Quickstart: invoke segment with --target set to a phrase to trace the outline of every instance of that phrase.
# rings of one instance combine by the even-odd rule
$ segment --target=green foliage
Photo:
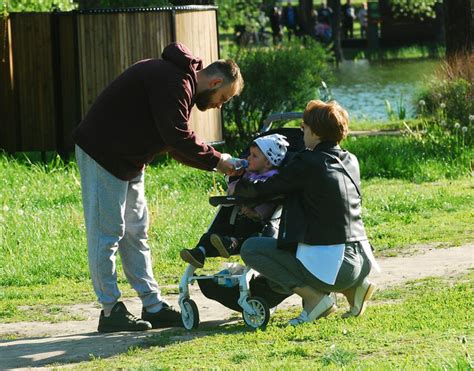
[[[414,18],[418,19],[422,21],[426,18],[435,18],[435,8],[436,4],[442,2],[439,0],[391,0],[390,3],[392,10],[396,17],[407,17]]]
[[[343,146],[358,157],[360,164],[362,176],[367,179],[375,177],[404,179],[417,182],[431,181],[444,178],[453,179],[468,175],[470,171],[470,160],[474,153],[473,149],[462,145],[461,139],[457,136],[448,136],[439,142],[434,142],[412,134],[416,131],[410,130],[406,136],[400,137],[386,136],[364,137],[351,137],[343,142]]]
[[[259,25],[259,20],[260,6],[263,2],[260,0],[219,0],[218,3],[219,8],[218,12],[219,18],[219,26],[221,30],[233,29],[236,25],[245,25],[247,30],[251,30],[255,31]]]
[[[51,11],[55,9],[59,9],[63,11],[67,11],[75,9],[78,5],[72,0],[8,0],[3,0],[0,5],[3,9],[5,3],[8,7],[7,11],[12,12],[47,12]]]
[[[391,121],[398,120],[404,120],[406,117],[406,108],[404,103],[403,94],[400,94],[399,98],[397,102],[397,113],[395,113],[389,100],[387,99],[384,100],[388,119]]]
[[[468,143],[472,142],[474,125],[474,93],[474,89],[471,83],[462,78],[457,78],[452,80],[442,79],[435,79],[422,91],[418,95],[418,113],[427,121],[434,124],[433,132],[443,134],[445,130],[448,134],[455,134],[464,133],[464,138]]]
[[[239,140],[246,142],[258,129],[266,117],[272,112],[302,110],[307,102],[318,97],[318,86],[331,75],[326,61],[330,58],[330,53],[319,44],[308,41],[306,45],[295,43],[276,48],[265,48],[239,49],[234,58],[240,67],[245,83],[245,87],[241,95],[232,99],[229,103],[224,106],[224,116],[226,124],[225,140],[234,143]]]
[[[142,0],[138,1],[134,0],[100,0],[100,8],[112,8],[135,7],[156,7],[173,6],[170,2],[166,0]]]
[[[0,8],[2,8],[6,5],[8,5],[8,12],[48,12],[58,8],[63,11],[67,11],[76,9],[78,5],[78,0],[0,0]],[[134,7],[142,7],[153,6],[157,7],[164,6],[171,6],[172,4],[166,0],[142,0],[138,1],[134,0],[102,0],[98,3],[100,8],[111,8]]]

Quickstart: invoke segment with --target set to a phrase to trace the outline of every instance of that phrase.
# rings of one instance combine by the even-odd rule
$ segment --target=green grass
[[[398,120],[390,121],[385,121],[363,120],[352,120],[349,125],[350,131],[373,131],[396,130],[401,130],[405,128],[402,121]],[[413,125],[409,122],[408,123],[409,125]]]
[[[322,368],[339,369],[468,369],[473,368],[473,356],[474,315],[472,309],[474,305],[473,287],[474,274],[470,273],[454,285],[439,279],[429,279],[408,283],[402,287],[379,292],[375,296],[364,317],[346,320],[339,318],[340,311],[334,316],[295,328],[290,327],[285,324],[297,311],[277,311],[266,330],[253,332],[246,329],[242,321],[217,328],[208,328],[188,333],[183,330],[168,331],[150,338],[143,347],[135,347],[124,354],[107,359],[96,359],[76,365],[78,369],[132,368],[143,369],[159,368],[164,369],[180,367],[188,369],[200,368],[235,369],[318,369]]]
[[[31,317],[40,320],[54,320],[54,316],[40,307],[25,311],[17,308],[34,303],[45,305],[74,303],[94,300],[89,281],[85,233],[80,196],[80,182],[75,162],[65,165],[53,160],[49,164],[33,163],[4,157],[0,158],[0,279],[0,319],[5,322],[25,320]],[[457,179],[444,179],[441,175],[437,181],[414,183],[408,180],[370,177],[363,180],[364,214],[367,231],[377,249],[382,253],[397,251],[413,244],[438,243],[451,246],[473,241],[474,209],[472,178],[463,176]],[[169,160],[147,169],[146,188],[151,221],[149,233],[155,270],[160,284],[176,284],[186,267],[179,257],[180,249],[194,246],[200,236],[208,227],[216,210],[208,204],[208,197],[213,194],[223,193],[224,183],[221,176],[192,169]],[[370,146],[367,141],[373,140],[374,146],[378,143],[374,138],[361,138],[351,143],[353,151],[359,154],[363,174],[371,173],[365,167]],[[387,174],[397,175],[398,160],[389,150],[386,156],[369,152],[374,158],[383,159]],[[128,288],[119,266],[119,281],[126,294],[134,295]],[[221,263],[220,259],[213,259],[205,267],[214,272]],[[411,158],[418,167],[422,163]],[[393,139],[385,143],[399,143]],[[385,153],[382,146],[379,153]]]
[[[442,144],[435,145],[430,142],[416,141],[410,137],[402,136],[396,137],[390,136],[362,137],[358,138],[353,136],[343,142],[342,146],[352,152],[359,158],[362,176],[367,179],[378,177],[384,178],[409,180],[417,183],[435,181],[439,179],[455,179],[461,176],[469,176],[471,171],[471,162],[474,157],[474,147],[467,147],[455,146],[451,140],[446,146]]]

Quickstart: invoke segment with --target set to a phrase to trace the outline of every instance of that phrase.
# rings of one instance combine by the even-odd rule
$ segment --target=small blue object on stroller
[[[199,311],[195,302],[190,297],[189,285],[197,282],[203,294],[210,299],[215,300],[231,309],[241,312],[245,323],[252,329],[265,327],[270,319],[270,308],[275,307],[292,294],[279,292],[272,283],[249,267],[234,264],[230,264],[227,269],[211,275],[195,275],[196,267],[190,264],[186,268],[179,285],[179,303],[184,327],[189,330],[197,328],[199,324]],[[303,134],[299,128],[282,128],[271,130],[273,121],[298,119],[302,117],[302,113],[298,112],[272,114],[266,119],[262,128],[255,138],[276,133],[285,135],[290,145],[285,159],[282,166],[296,153],[304,149]],[[237,207],[244,204],[255,203],[256,200],[248,200],[231,196],[210,197],[211,205],[219,207],[216,215],[207,232],[212,232],[215,221],[220,218],[227,217],[232,214],[227,206]],[[271,220],[278,220],[282,207],[278,207]],[[247,158],[249,148],[241,154],[240,158]],[[276,236],[277,226],[271,230],[270,235]],[[269,235],[267,231],[264,235]]]

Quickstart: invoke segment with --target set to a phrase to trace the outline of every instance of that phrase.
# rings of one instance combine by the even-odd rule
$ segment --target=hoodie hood
[[[202,69],[202,60],[198,57],[193,56],[188,48],[184,45],[180,43],[174,42],[165,47],[162,53],[162,58],[174,64],[185,72],[193,74]]]

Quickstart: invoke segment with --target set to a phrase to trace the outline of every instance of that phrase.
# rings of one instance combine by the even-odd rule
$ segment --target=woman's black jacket
[[[361,198],[353,182],[336,159],[331,158],[328,154],[338,157],[360,189],[360,176],[359,165],[356,157],[338,146],[335,142],[321,142],[312,150],[306,150],[296,154],[292,160],[275,175],[264,182],[253,183],[240,180],[235,191],[235,195],[246,197],[265,197],[280,194],[285,195],[278,239],[280,248],[293,249],[299,241],[311,245],[328,245],[367,240],[361,216]]]

